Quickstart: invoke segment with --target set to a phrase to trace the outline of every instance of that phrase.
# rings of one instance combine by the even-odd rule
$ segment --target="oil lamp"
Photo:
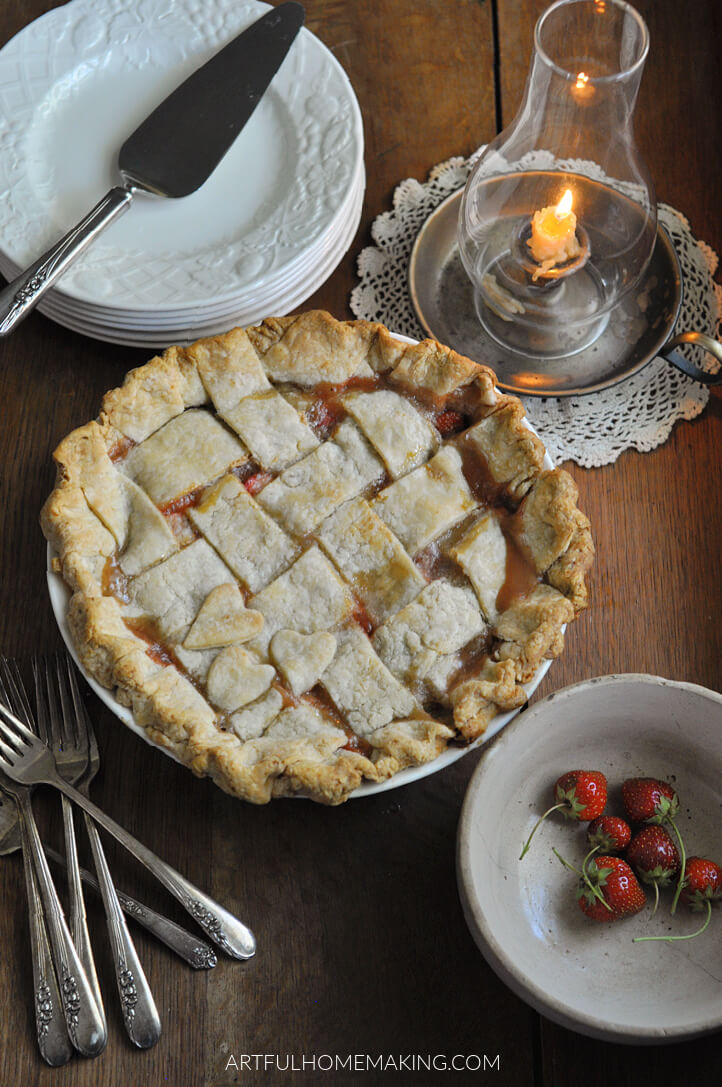
[[[514,354],[537,359],[566,357],[589,347],[603,332],[616,305],[640,282],[654,249],[657,232],[654,186],[633,138],[633,112],[649,44],[648,28],[637,11],[622,0],[559,0],[543,13],[535,28],[534,51],[522,104],[514,121],[482,153],[468,179],[461,203],[457,231],[460,256],[473,288],[477,316],[487,334]]]

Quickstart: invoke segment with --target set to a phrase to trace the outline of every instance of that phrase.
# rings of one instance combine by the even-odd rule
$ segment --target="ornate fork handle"
[[[105,909],[118,989],[123,1017],[127,1032],[132,1042],[141,1049],[149,1048],[157,1043],[161,1032],[160,1018],[149,986],[126,925],[124,917],[110,873],[97,829],[86,813],[85,820],[102,898]]]
[[[118,899],[123,910],[135,919],[157,938],[187,962],[193,969],[213,969],[217,964],[217,957],[209,944],[193,935],[174,922],[141,903],[118,891]]]
[[[50,1066],[57,1067],[67,1063],[73,1052],[61,1007],[60,995],[55,975],[41,901],[31,858],[31,847],[24,821],[20,820],[20,827],[23,859],[29,910],[29,922],[33,969],[37,1041],[42,1057]]]
[[[30,804],[29,795],[19,791],[16,796],[19,806],[21,832],[25,837],[34,865],[41,893],[58,976],[63,1009],[68,1032],[75,1048],[84,1055],[90,1057],[99,1055],[105,1047],[107,1040],[105,1025],[98,1011],[87,977],[71,939],[52,880]]]
[[[100,987],[97,976],[88,928],[80,874],[72,806],[66,797],[62,797],[62,808],[68,876],[69,908],[70,926],[73,942],[88,979],[98,1011],[104,1022],[105,1016]]]
[[[81,793],[58,776],[45,779],[86,811],[94,821],[104,828],[147,868],[183,906],[217,945],[230,956],[244,961],[253,956],[256,949],[255,939],[250,929],[136,839]]]
[[[196,969],[211,969],[217,965],[217,958],[211,946],[168,918],[116,888],[119,903],[124,911],[191,966]],[[81,866],[80,873],[82,881],[100,895],[100,887],[97,880],[91,873]],[[64,865],[65,861],[56,851],[46,845],[45,852],[56,863]]]

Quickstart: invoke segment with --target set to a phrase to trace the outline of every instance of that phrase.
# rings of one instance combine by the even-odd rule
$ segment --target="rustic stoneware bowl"
[[[620,786],[626,777],[651,776],[671,782],[681,798],[678,822],[689,855],[702,855],[722,863],[722,695],[704,688],[648,675],[625,674],[600,677],[558,691],[518,716],[490,746],[471,779],[460,819],[457,859],[458,884],[468,926],[487,962],[513,991],[547,1017],[569,1028],[600,1039],[639,1044],[658,1044],[693,1037],[722,1027],[722,911],[717,904],[706,933],[689,941],[632,943],[635,936],[692,934],[704,918],[681,903],[674,917],[670,915],[671,893],[665,890],[656,916],[651,918],[651,892],[644,912],[612,924],[596,923],[583,915],[575,899],[576,877],[554,857],[552,846],[577,868],[586,852],[585,825],[553,815],[542,824],[522,862],[518,855],[538,816],[552,803],[552,784],[567,769],[597,769],[606,774],[610,786],[606,812],[623,814]]]

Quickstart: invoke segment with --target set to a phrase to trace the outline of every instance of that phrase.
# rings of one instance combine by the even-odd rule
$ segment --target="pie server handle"
[[[722,343],[701,332],[690,331],[677,334],[657,352],[678,369],[696,381],[708,386],[716,386],[722,384],[722,370],[715,373],[705,371],[696,366],[685,358],[674,349],[682,343],[692,343],[698,345],[711,354],[722,364]]]
[[[33,309],[47,291],[71,263],[84,251],[93,240],[130,206],[133,195],[132,189],[120,185],[111,189],[79,223],[48,251],[0,292],[0,336],[5,336]]]

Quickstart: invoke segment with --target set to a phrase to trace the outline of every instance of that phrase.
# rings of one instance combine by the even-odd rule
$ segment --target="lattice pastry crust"
[[[524,686],[544,659],[561,653],[564,627],[587,603],[585,578],[594,553],[588,521],[577,507],[577,488],[564,470],[544,470],[542,443],[524,426],[521,402],[498,393],[493,372],[430,340],[411,346],[398,341],[378,324],[340,321],[316,310],[168,350],[127,375],[123,385],[105,395],[99,418],[72,432],[55,451],[58,477],[40,520],[70,591],[68,623],[84,668],[129,708],[150,739],[232,794],[260,804],[275,796],[301,794],[335,805],[365,780],[376,782],[437,757],[447,745],[480,737],[495,714],[525,702]]]

